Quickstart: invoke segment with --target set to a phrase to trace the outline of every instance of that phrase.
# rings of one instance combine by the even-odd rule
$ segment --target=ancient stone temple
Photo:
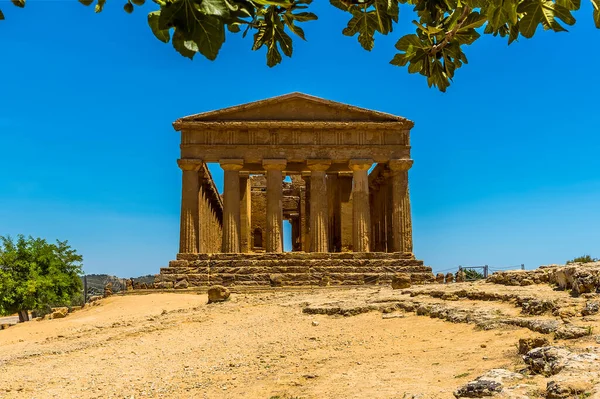
[[[376,284],[389,281],[395,272],[408,272],[415,283],[434,280],[431,270],[413,256],[411,212],[407,174],[413,163],[410,157],[410,133],[413,123],[405,118],[330,101],[299,93],[286,95],[182,118],[174,122],[175,129],[181,133],[181,154],[178,164],[182,171],[182,191],[179,254],[157,277],[157,282],[164,285],[193,286],[213,284],[238,285]],[[219,164],[224,173],[224,194],[219,194],[207,166],[208,162]],[[284,245],[283,223],[291,223],[291,243]]]

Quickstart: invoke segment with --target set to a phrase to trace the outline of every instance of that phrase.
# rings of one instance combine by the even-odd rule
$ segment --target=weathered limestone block
[[[126,290],[129,291],[133,290],[133,279],[127,279],[126,282]]]
[[[208,290],[208,303],[223,302],[229,299],[230,295],[230,291],[226,287],[219,285],[212,285]]]
[[[68,313],[68,307],[59,307],[57,308],[52,308],[51,319],[57,319],[66,317]]]
[[[411,286],[411,275],[407,273],[396,273],[392,279],[392,288],[395,289],[400,289],[407,288]]]
[[[550,345],[548,339],[544,337],[535,337],[533,338],[523,338],[519,339],[518,349],[518,353],[522,355],[526,354],[533,349]]]
[[[465,274],[463,270],[459,270],[456,274],[456,281],[457,283],[462,282],[464,282],[466,278],[465,279]]]
[[[447,272],[445,279],[445,283],[453,283],[454,281],[454,274],[450,272],[448,274]]]
[[[189,286],[189,284],[187,280],[183,279],[184,280],[179,280],[174,286],[175,289],[187,289]]]
[[[438,273],[435,278],[436,283],[441,284],[443,284],[445,279],[445,277],[443,273]]]
[[[110,282],[106,284],[104,288],[104,296],[105,298],[110,296],[113,295],[112,287],[112,283]]]

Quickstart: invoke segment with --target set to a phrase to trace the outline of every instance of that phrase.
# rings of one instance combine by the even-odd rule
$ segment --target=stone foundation
[[[176,284],[184,280],[191,286],[206,286],[217,284],[228,286],[282,286],[331,285],[363,285],[390,284],[393,276],[397,273],[406,273],[410,275],[412,284],[434,283],[434,276],[430,267],[423,265],[423,261],[417,260],[410,253],[317,253],[289,252],[283,253],[229,254],[222,253],[214,254],[178,254],[177,259],[170,262],[168,268],[161,268],[160,274],[156,276],[155,283],[171,282]]]

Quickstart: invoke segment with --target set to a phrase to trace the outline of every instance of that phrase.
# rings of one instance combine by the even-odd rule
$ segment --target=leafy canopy
[[[408,68],[408,73],[418,73],[426,77],[428,85],[445,91],[454,77],[455,71],[468,61],[463,48],[473,43],[483,34],[504,37],[510,45],[520,37],[532,38],[540,25],[544,30],[566,31],[566,26],[576,23],[572,13],[580,8],[581,0],[330,0],[331,5],[349,14],[351,19],[341,33],[346,36],[355,36],[362,47],[369,52],[373,49],[376,34],[387,35],[393,31],[394,24],[398,23],[399,4],[412,6],[417,19],[413,21],[415,33],[401,37],[396,44],[398,52],[389,63]],[[313,0],[151,0],[160,8],[148,14],[148,24],[158,40],[169,43],[183,56],[192,59],[198,52],[210,60],[215,60],[226,38],[226,33],[240,33],[245,37],[251,30],[253,34],[252,51],[266,47],[267,66],[273,67],[282,61],[282,53],[290,58],[293,50],[292,34],[306,41],[302,23],[318,19],[314,13],[306,11]],[[596,27],[600,29],[600,0],[586,0],[593,4],[593,17]],[[95,5],[95,12],[101,12],[107,0],[78,0],[86,6]],[[124,10],[129,13],[147,0],[126,0]],[[24,8],[26,0],[11,0],[14,5]],[[5,18],[0,9],[0,20]]]
[[[0,314],[10,314],[25,310],[35,310],[42,309],[50,305],[60,305],[69,304],[74,296],[81,291],[81,281],[78,275],[82,273],[82,257],[64,241],[59,241],[55,244],[51,244],[40,238],[25,237],[21,235],[15,240],[9,237],[0,237]]]

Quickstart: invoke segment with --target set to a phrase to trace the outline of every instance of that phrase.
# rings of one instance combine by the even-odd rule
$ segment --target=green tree
[[[9,314],[18,313],[21,321],[28,321],[28,310],[40,310],[51,305],[65,305],[70,303],[72,298],[81,291],[81,281],[79,276],[82,272],[82,256],[69,246],[67,241],[57,241],[56,244],[51,244],[40,238],[25,237],[20,234],[15,241],[9,237],[0,237],[0,314]]]
[[[341,31],[344,36],[356,36],[361,46],[371,52],[377,34],[389,35],[398,21],[400,5],[411,7],[416,15],[415,33],[402,36],[396,43],[397,53],[389,63],[408,68],[408,73],[418,73],[426,77],[428,85],[445,92],[458,68],[467,63],[464,47],[473,43],[483,34],[504,37],[511,44],[521,37],[532,38],[539,27],[557,32],[566,31],[565,25],[576,24],[573,12],[580,9],[581,0],[330,0],[331,5],[351,16],[347,26]],[[252,50],[266,49],[267,65],[274,66],[282,62],[282,53],[290,58],[293,50],[292,34],[306,41],[304,30],[299,24],[318,19],[314,13],[305,11],[313,0],[153,0],[158,9],[148,14],[148,24],[158,40],[171,44],[181,55],[192,59],[198,52],[210,60],[216,59],[227,33],[240,33],[244,36],[253,31]],[[95,12],[102,12],[107,0],[78,0],[86,6],[95,5]],[[600,0],[590,0],[593,6],[593,17],[596,27],[600,29]],[[147,0],[126,0],[124,10],[129,13]],[[11,0],[17,7],[25,7],[25,0]],[[0,20],[5,18],[0,9]]]
[[[482,279],[484,278],[483,274],[478,271],[474,269],[470,269],[466,268],[468,269],[463,269],[465,275],[465,279],[469,281]]]
[[[596,262],[600,260],[597,258],[593,258],[589,255],[582,255],[584,256],[577,257],[571,260],[569,260],[565,263],[567,264],[578,263],[583,263]]]

